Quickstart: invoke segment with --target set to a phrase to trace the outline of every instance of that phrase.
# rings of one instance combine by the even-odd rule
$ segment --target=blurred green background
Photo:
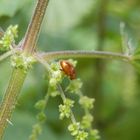
[[[126,30],[134,45],[134,47],[139,46],[140,36],[140,0],[50,0],[46,15],[43,24],[38,43],[38,50],[41,51],[78,50],[100,50],[116,52],[122,52],[120,30],[120,22],[123,21],[126,25]],[[131,65],[124,62],[108,60],[84,59],[79,59],[78,64],[76,69],[77,73],[77,77],[81,78],[84,84],[82,90],[85,95],[96,98],[95,107],[93,112],[94,118],[93,126],[100,131],[101,140],[136,140],[140,139],[140,86],[140,76]],[[37,112],[34,107],[35,102],[40,99],[43,98],[47,89],[47,80],[44,79],[45,71],[41,65],[35,65],[34,69],[30,71],[26,80],[17,104],[16,111],[14,112],[12,120],[13,126],[9,125],[5,134],[5,140],[26,140],[31,132],[32,126],[36,121],[35,116]],[[11,24],[19,24],[19,37],[17,41],[21,40],[24,35],[37,0],[0,0],[0,25],[4,30]],[[44,127],[43,133],[38,140],[71,140],[73,139],[67,131],[67,121],[59,121],[58,105],[61,103],[60,97],[55,99],[51,98],[46,109],[47,121]],[[0,100],[2,99],[3,93],[6,88],[11,72],[11,68],[9,60],[0,63]],[[78,118],[78,113],[76,110],[77,116]]]

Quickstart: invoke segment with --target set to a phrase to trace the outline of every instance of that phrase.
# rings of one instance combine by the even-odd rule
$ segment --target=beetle
[[[76,72],[74,67],[69,61],[65,60],[61,60],[60,63],[60,65],[62,69],[61,69],[68,77],[69,75],[69,77],[71,80],[76,79]]]

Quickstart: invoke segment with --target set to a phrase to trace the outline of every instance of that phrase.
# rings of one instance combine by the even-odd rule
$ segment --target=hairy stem
[[[26,75],[23,70],[19,69],[14,69],[9,82],[8,87],[5,94],[0,107],[0,140],[2,139],[5,128],[6,128],[7,122],[9,122],[12,113],[16,104],[18,95],[19,95],[21,89]],[[26,32],[23,43],[21,47],[22,48],[24,53],[28,56],[28,55],[32,55],[34,51],[36,43],[38,38],[39,32],[41,25],[46,9],[47,5],[49,0],[38,0],[38,1],[34,14]]]
[[[44,17],[47,5],[48,5],[49,0],[38,0],[37,6],[36,6],[34,14],[28,27],[28,29],[25,36],[24,42],[22,47],[24,51],[25,52],[27,53],[25,54],[32,54],[34,51],[36,44],[36,43],[38,39],[39,32],[41,27],[42,21]]]
[[[24,81],[26,75],[22,70],[18,69],[14,69],[10,80],[9,83],[8,88],[7,88],[4,96],[3,101],[1,105],[0,112],[0,140],[1,140],[6,126],[11,117],[11,115],[14,109],[16,104],[17,98],[19,94]]]
[[[95,58],[110,59],[118,59],[126,61],[130,61],[130,56],[121,54],[120,53],[116,53],[101,51],[78,51],[74,50],[76,51],[61,51],[53,52],[41,53],[35,54],[35,55],[43,58],[47,60],[53,59],[68,58]]]
[[[5,59],[16,52],[17,52],[17,49],[12,49],[14,50],[11,50],[1,55],[0,56],[0,61],[4,60]]]

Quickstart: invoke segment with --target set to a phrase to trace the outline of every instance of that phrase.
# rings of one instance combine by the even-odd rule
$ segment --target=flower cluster
[[[32,68],[32,64],[36,61],[35,60],[32,56],[28,56],[28,57],[24,55],[26,54],[21,53],[23,54],[19,53],[18,53],[14,55],[11,57],[11,64],[13,67],[23,69],[25,73],[31,68]]]
[[[83,128],[87,129],[92,127],[91,124],[92,126],[93,116],[91,114],[87,114],[83,116],[82,119],[81,124]]]
[[[45,98],[40,100],[35,104],[35,108],[40,111],[39,112],[37,115],[37,123],[33,125],[32,133],[31,134],[29,138],[31,140],[36,140],[38,137],[42,132],[42,125],[46,120],[45,108],[46,106],[46,96]]]
[[[67,91],[71,93],[79,94],[81,92],[81,88],[83,84],[80,79],[76,79],[71,81],[70,82],[68,86],[67,85],[66,91]]]
[[[62,105],[59,105],[60,119],[63,119],[64,117],[69,118],[71,114],[71,108],[73,107],[74,103],[74,101],[69,99],[65,99],[64,101],[64,105],[60,104]]]
[[[41,126],[39,125],[41,124],[36,124],[33,126],[32,135],[30,135],[29,139],[32,140],[36,140],[36,138],[39,137],[37,136],[41,134],[42,130]]]
[[[11,45],[15,44],[15,38],[17,38],[18,34],[17,36],[18,30],[18,25],[12,26],[13,25],[9,26],[5,32],[4,32],[2,37],[0,41],[0,52],[5,52],[13,48],[13,46]]]
[[[58,84],[62,82],[63,76],[62,72],[60,70],[60,65],[59,67],[58,63],[55,62],[51,64],[49,70],[49,83],[48,94],[53,97],[57,97],[55,96],[60,95],[60,92],[58,90]]]
[[[82,106],[83,108],[88,109],[92,109],[93,108],[93,104],[95,100],[94,98],[90,98],[86,96],[82,96],[79,101],[79,102]]]
[[[51,87],[53,87],[57,85],[59,83],[61,83],[62,79],[62,73],[61,73],[59,65],[56,63],[52,63],[50,66],[50,72],[49,70],[50,74],[50,78],[49,83]]]
[[[75,140],[86,140],[88,137],[95,140],[99,138],[97,131],[98,130],[92,129],[92,126],[93,116],[90,112],[90,110],[94,107],[93,104],[95,100],[86,96],[83,95],[81,89],[83,84],[80,79],[73,79],[71,80],[69,76],[61,71],[61,69],[60,64],[55,62],[56,63],[52,63],[50,67],[50,78],[49,85],[50,83],[49,92],[51,96],[60,95],[62,98],[63,102],[64,103],[59,105],[60,119],[69,118],[72,120],[72,123],[68,126],[68,130],[70,131],[72,136],[74,136]],[[66,97],[65,92],[71,93],[72,94],[76,94],[79,98],[79,103],[82,108],[83,108],[85,113],[80,122],[77,122],[75,118],[73,121],[73,115],[72,109],[74,105],[74,101],[73,100]],[[63,82],[64,78],[65,77],[69,78],[67,86],[62,88],[59,91],[58,85],[59,85]],[[66,60],[75,67],[76,65],[76,61],[74,61],[70,59],[71,60]],[[64,90],[62,89],[64,88]]]
[[[62,121],[65,117],[66,118],[71,120],[71,122],[68,126],[68,129],[75,140],[85,140],[89,139],[96,140],[99,138],[98,133],[96,129],[92,129],[92,125],[93,117],[90,111],[93,107],[94,99],[83,95],[81,89],[83,84],[80,79],[75,79],[77,78],[71,79],[71,78],[69,74],[69,68],[73,70],[74,69],[76,65],[76,61],[74,61],[70,59],[71,60],[66,60],[58,62],[51,63],[51,65],[49,65],[46,61],[46,67],[49,72],[49,86],[47,94],[47,96],[55,97],[58,95],[62,98],[62,102],[59,106],[59,110],[60,114],[59,117]],[[79,104],[82,108],[84,110],[84,114],[81,119],[80,121],[77,121],[73,112],[74,103],[76,103],[71,98],[66,96],[65,93],[65,92],[69,93],[73,95],[74,94],[79,97]],[[36,108],[40,109],[44,109],[46,104],[46,100],[42,99],[44,100],[40,100],[36,105]],[[41,111],[38,115],[38,118],[39,122],[43,120],[44,120],[45,117],[44,112]],[[63,70],[67,70],[65,72],[62,70],[61,63],[59,63],[63,61],[63,62],[67,62],[69,63],[64,63],[68,66]],[[64,83],[64,85],[62,88],[61,84]]]
[[[37,116],[38,121],[43,123],[46,119],[46,116],[44,112],[46,106],[46,102],[45,99],[41,99],[43,100],[39,100],[35,105],[35,108],[39,110],[40,111]]]
[[[81,127],[81,125],[78,121],[77,123],[73,123],[68,126],[68,130],[70,131],[72,136],[75,136],[75,140],[84,140],[88,137],[88,133],[84,131]]]

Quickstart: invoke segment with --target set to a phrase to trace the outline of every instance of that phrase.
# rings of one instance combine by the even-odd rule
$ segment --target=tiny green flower
[[[91,127],[93,119],[93,116],[90,114],[86,114],[88,115],[83,116],[81,124],[84,129],[87,129]]]
[[[100,139],[99,133],[97,129],[91,129],[90,132],[90,137],[93,137],[95,140]]]
[[[11,59],[11,63],[13,67],[23,69],[25,73],[31,68],[32,68],[32,64],[36,61],[35,60],[32,56],[28,56],[28,57],[23,54],[16,54],[12,56]]]
[[[61,83],[62,78],[61,71],[51,71],[51,77],[49,82],[50,86],[56,86],[60,81]]]
[[[76,136],[79,132],[80,128],[80,123],[78,121],[77,123],[73,123],[68,126],[68,130],[70,131],[72,136]]]
[[[42,129],[39,124],[37,124],[33,126],[34,130],[36,134],[41,134],[42,130]]]
[[[12,26],[12,25],[8,27],[0,41],[0,47],[1,45],[0,50],[0,51],[4,52],[9,50],[12,49],[12,44],[15,44],[15,39],[18,35],[17,36],[18,29],[18,25]]]
[[[40,125],[41,124],[36,124],[33,126],[33,130],[32,134],[29,139],[32,140],[36,139],[38,135],[40,135],[42,131],[42,129]]]
[[[60,95],[60,93],[57,88],[57,86],[51,86],[49,85],[48,89],[48,93],[46,94],[48,94],[52,97],[56,97],[56,96]]]
[[[78,94],[82,92],[80,91],[83,84],[80,79],[74,79],[76,80],[71,80],[70,83],[66,89],[66,91],[70,91],[69,92]]]
[[[67,109],[66,105],[59,105],[60,117],[60,119],[63,119],[65,117],[69,118],[70,116],[70,111],[71,110]]]
[[[40,100],[35,104],[35,108],[39,110],[43,110],[45,108],[46,104],[45,100]]]
[[[90,98],[86,96],[82,96],[82,98],[81,96],[79,102],[84,108],[88,109],[92,109],[93,108],[93,104],[95,100],[94,98]]]
[[[52,62],[50,66],[51,70],[56,71],[60,70],[60,67],[58,63],[54,62]]]
[[[9,26],[9,27],[7,31],[8,32],[10,33],[8,34],[13,34],[13,35],[16,39],[18,36],[18,25],[14,25],[16,26]]]
[[[46,114],[44,112],[40,112],[37,116],[38,121],[42,123],[46,121]]]
[[[71,108],[73,107],[74,101],[73,101],[69,99],[65,99],[64,104],[65,105],[60,104],[62,105],[59,105],[60,117],[60,119],[63,119],[64,117],[69,118],[71,114]]]
[[[84,140],[88,137],[88,133],[84,131],[81,127],[81,124],[78,122],[74,123],[73,123],[68,126],[68,130],[70,131],[72,136],[75,136],[75,140]]]
[[[50,75],[49,85],[52,87],[56,87],[58,83],[61,83],[62,79],[62,71],[61,73],[60,68],[58,64],[56,63],[52,63],[50,66],[50,70],[49,77]]]
[[[66,100],[65,98],[64,104],[69,107],[73,107],[74,101],[72,100],[67,98]]]
[[[79,131],[78,135],[76,136],[76,140],[86,140],[88,136],[88,133],[82,130],[83,131]]]
[[[58,92],[57,90],[52,92],[49,94],[53,97],[57,97],[56,96],[60,95],[59,91]]]

